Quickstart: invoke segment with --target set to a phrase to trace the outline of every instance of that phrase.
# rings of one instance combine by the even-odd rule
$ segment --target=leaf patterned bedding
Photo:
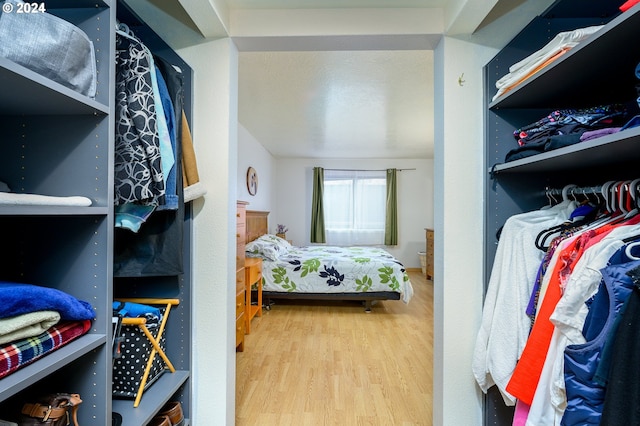
[[[280,253],[275,260],[263,258],[263,291],[310,293],[344,293],[377,292],[397,292],[401,294],[403,302],[408,303],[413,294],[411,283],[403,265],[384,249],[370,247],[352,247],[309,246],[305,247],[291,247],[288,251]]]

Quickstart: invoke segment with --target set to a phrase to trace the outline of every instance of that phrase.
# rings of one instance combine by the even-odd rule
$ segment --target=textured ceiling
[[[432,156],[433,122],[433,51],[327,51],[321,52],[242,52],[239,61],[239,122],[276,157],[371,158],[426,158]]]
[[[271,154],[277,157],[353,158],[431,158],[433,154],[433,51],[400,50],[386,51],[357,51],[239,52],[239,121]],[[231,9],[310,9],[333,8],[441,8],[447,0],[226,0]]]

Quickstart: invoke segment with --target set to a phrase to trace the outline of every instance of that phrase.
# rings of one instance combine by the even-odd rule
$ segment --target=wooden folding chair
[[[118,298],[118,301],[135,303],[149,305],[163,305],[165,310],[158,330],[157,337],[153,336],[147,327],[145,318],[122,318],[122,325],[133,325],[139,327],[153,346],[146,365],[145,370],[134,401],[134,407],[138,407],[150,372],[157,353],[166,364],[170,372],[174,373],[175,369],[162,348],[159,343],[164,331],[167,320],[172,306],[179,305],[179,299],[147,298]]]

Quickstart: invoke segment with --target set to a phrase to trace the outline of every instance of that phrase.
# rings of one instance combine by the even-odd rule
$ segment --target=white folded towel
[[[65,197],[34,194],[18,193],[0,192],[0,205],[26,205],[49,206],[91,206],[92,202],[89,198],[81,196],[65,196]]]
[[[60,321],[60,314],[56,311],[44,310],[46,311],[39,311],[31,312],[11,317],[0,319],[0,344],[3,344],[18,340],[36,336],[42,333]]]

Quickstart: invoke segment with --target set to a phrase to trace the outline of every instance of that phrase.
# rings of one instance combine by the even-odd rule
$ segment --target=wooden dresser
[[[262,316],[262,259],[247,257],[245,260],[245,294],[246,292],[245,320],[246,334],[250,334],[251,328],[251,319],[255,316]],[[256,286],[257,304],[252,304],[252,287],[255,283]]]
[[[434,272],[434,229],[426,229],[426,276],[428,280],[433,280]]]
[[[247,202],[237,201],[237,219],[236,242],[236,280],[235,284],[236,292],[236,350],[240,351],[244,351],[244,339],[246,327],[245,312],[246,308],[245,301],[245,256],[246,234],[246,208]]]

